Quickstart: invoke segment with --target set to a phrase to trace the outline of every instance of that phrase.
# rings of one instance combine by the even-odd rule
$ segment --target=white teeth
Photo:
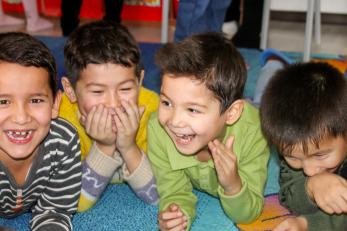
[[[25,139],[32,134],[32,130],[27,130],[29,131],[7,131],[7,134],[10,138],[15,139],[21,140]]]

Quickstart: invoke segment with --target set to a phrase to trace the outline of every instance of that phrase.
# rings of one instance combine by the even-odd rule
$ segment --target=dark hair
[[[347,130],[347,84],[342,74],[337,69],[326,63],[312,63],[295,64],[284,69],[276,73],[267,86],[261,100],[260,112],[262,129],[269,142],[275,145],[280,153],[287,152],[289,156],[293,149],[297,145],[301,145],[305,153],[307,153],[308,144],[313,144],[319,147],[319,143],[323,138],[331,136],[333,137],[344,136]]]
[[[107,21],[95,21],[81,26],[71,33],[64,48],[64,54],[65,66],[67,70],[67,74],[70,82],[75,88],[76,82],[77,82],[81,71],[89,64],[104,64],[108,63],[119,64],[129,68],[135,65],[135,74],[139,79],[142,68],[140,64],[140,50],[134,38],[125,27],[115,22]]]
[[[230,105],[236,100],[242,98],[246,77],[246,69],[244,61],[241,55],[233,45],[231,41],[225,38],[220,33],[208,32],[210,33],[198,34],[187,38],[181,42],[175,43],[169,43],[163,46],[156,54],[156,62],[161,71],[161,75],[168,74],[172,74],[177,78],[191,76],[205,84],[208,89],[212,91],[215,96],[221,103],[221,114],[225,112]]]
[[[0,62],[4,62],[13,63],[28,67],[32,66],[40,68],[44,68],[49,74],[49,84],[52,91],[53,97],[55,97],[58,90],[58,86],[56,77],[57,73],[55,59],[51,52],[44,43],[33,37],[31,35],[20,32],[10,32],[6,33],[0,33]]]

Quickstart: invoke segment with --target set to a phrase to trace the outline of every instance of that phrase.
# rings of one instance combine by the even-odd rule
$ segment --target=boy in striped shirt
[[[74,127],[64,120],[57,118],[61,96],[58,91],[56,79],[56,66],[54,58],[47,47],[41,42],[27,34],[16,32],[0,34],[0,180],[0,217],[11,218],[29,211],[33,212],[30,224],[32,230],[72,230],[71,217],[76,212],[81,186],[80,144],[78,135]]]

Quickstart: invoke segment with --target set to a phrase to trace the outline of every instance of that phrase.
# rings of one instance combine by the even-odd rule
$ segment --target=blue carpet
[[[157,214],[158,210],[157,206],[148,205],[138,199],[126,184],[108,186],[101,199],[90,211],[75,215],[73,221],[74,229],[78,231],[91,230],[95,231],[102,230],[122,230],[127,231],[144,230],[146,231],[157,230]],[[233,231],[238,229],[225,215],[218,200],[202,192],[194,191],[198,197],[197,212],[197,218],[193,224],[191,231],[209,230],[222,231],[229,230]],[[140,46],[145,73],[144,86],[157,92],[159,92],[160,83],[159,72],[155,66],[153,61],[155,50],[161,46],[160,44],[148,43],[141,43]],[[248,77],[245,89],[245,98],[251,98],[255,87],[255,83],[260,69],[258,58],[260,51],[255,49],[241,49],[239,50],[244,57],[248,66]],[[60,37],[38,37],[52,50],[57,61],[58,73],[59,78],[65,74],[65,70],[63,66],[63,47],[66,40]],[[279,188],[277,180],[279,170],[276,156],[273,151],[269,164],[269,175],[265,191],[265,195],[272,194],[278,192]],[[31,215],[28,213],[13,219],[8,220],[0,218],[0,226],[12,227],[16,230],[29,230],[28,223]]]

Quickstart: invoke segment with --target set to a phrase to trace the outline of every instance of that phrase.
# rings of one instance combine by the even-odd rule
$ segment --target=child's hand
[[[233,195],[237,193],[241,190],[242,186],[241,178],[238,173],[237,162],[237,157],[233,152],[232,147],[234,140],[234,136],[230,136],[227,140],[225,145],[216,139],[216,140],[209,142],[208,146],[212,154],[213,159],[217,173],[218,178],[219,182],[223,188],[226,195]]]
[[[309,196],[316,203],[318,207],[324,211],[329,214],[335,214],[333,213],[339,214],[347,212],[347,183],[345,179],[335,174],[329,173],[321,173],[308,178],[307,183],[306,189]]]
[[[106,108],[104,105],[101,104],[97,106],[94,106],[90,112],[88,113],[87,117],[81,116],[80,122],[84,127],[86,132],[91,138],[95,140],[98,146],[101,150],[107,154],[112,155],[115,149],[116,138],[117,138],[115,130],[115,124],[112,123],[112,118],[115,113],[114,110]]]
[[[304,231],[308,230],[308,226],[307,221],[304,217],[289,217],[283,221],[272,230],[275,231]]]
[[[159,229],[165,231],[179,231],[184,230],[187,226],[187,218],[176,204],[171,204],[167,209],[159,213],[158,220],[159,225]]]
[[[135,140],[136,136],[139,126],[140,120],[143,114],[145,107],[138,107],[135,103],[128,101],[123,101],[122,99],[121,103],[122,107],[116,108],[116,115],[114,115],[114,119],[116,124],[117,130],[117,137],[116,146],[119,152],[124,155],[126,153],[130,150],[132,150],[137,147]]]

